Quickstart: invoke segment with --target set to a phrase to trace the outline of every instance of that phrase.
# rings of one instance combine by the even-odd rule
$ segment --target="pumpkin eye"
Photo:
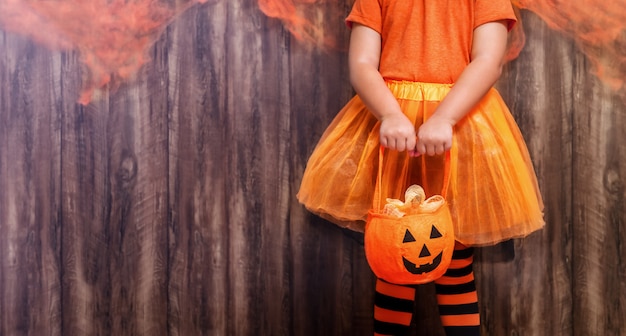
[[[435,226],[432,226],[432,228],[430,236],[431,239],[438,238],[442,237],[442,234],[437,230]],[[406,235],[405,238],[406,240]]]
[[[407,229],[405,233],[404,240],[403,238],[403,243],[413,242],[417,241],[416,240],[412,234],[410,233],[408,229]],[[432,237],[432,232],[431,235]]]

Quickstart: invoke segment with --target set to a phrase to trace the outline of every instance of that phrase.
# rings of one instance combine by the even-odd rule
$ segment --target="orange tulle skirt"
[[[444,175],[444,156],[430,156],[410,157],[407,152],[385,151],[379,186],[382,197],[403,199],[406,188],[412,184],[420,184],[428,195],[444,194],[449,204],[455,227],[455,238],[463,244],[476,246],[493,244],[513,238],[523,237],[544,227],[543,203],[527,148],[518,127],[503,100],[495,89],[491,89],[476,107],[465,118],[455,125],[453,146],[450,152],[449,184],[447,190],[442,190]],[[297,197],[308,210],[340,226],[363,232],[368,212],[373,206],[373,196],[377,181],[379,165],[379,123],[356,95],[339,113],[326,130],[308,161]],[[438,104],[449,91],[452,85],[398,81],[387,81],[388,86],[398,100],[403,111],[415,123],[416,130],[434,111]]]

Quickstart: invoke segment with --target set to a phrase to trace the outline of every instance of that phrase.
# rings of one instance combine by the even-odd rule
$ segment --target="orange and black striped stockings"
[[[437,298],[441,320],[447,336],[480,336],[480,320],[478,306],[478,301],[472,266],[473,262],[473,248],[469,248],[457,243],[450,266],[444,276],[435,281]],[[414,286],[392,284],[377,278],[374,314],[374,335],[405,335],[409,328],[414,310],[415,290]]]
[[[437,299],[441,320],[447,336],[476,336],[480,335],[480,322],[478,300],[474,278],[473,267],[473,248],[469,248],[457,243],[455,248],[450,266],[444,275],[435,281]]]

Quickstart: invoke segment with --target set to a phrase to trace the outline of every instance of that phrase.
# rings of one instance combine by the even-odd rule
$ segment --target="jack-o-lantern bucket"
[[[390,282],[400,284],[420,284],[434,281],[443,275],[451,262],[455,241],[451,215],[446,202],[435,211],[431,213],[419,213],[397,217],[380,212],[370,211],[365,231],[365,251],[367,260],[372,270],[376,276]]]
[[[369,266],[377,277],[396,284],[421,284],[431,282],[442,276],[446,271],[451,261],[455,243],[453,222],[448,205],[443,196],[436,195],[426,199],[422,188],[417,185],[412,185],[407,189],[404,202],[394,199],[387,199],[387,204],[383,207],[377,206],[369,212],[365,230],[365,253]],[[446,168],[444,186],[445,191],[449,174],[449,155],[446,159]],[[379,182],[381,177],[379,168]]]

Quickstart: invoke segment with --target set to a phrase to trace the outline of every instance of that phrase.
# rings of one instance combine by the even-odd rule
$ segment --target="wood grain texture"
[[[193,9],[186,13],[168,30],[166,47],[169,74],[168,87],[168,112],[170,121],[169,156],[169,184],[170,188],[169,207],[169,277],[168,286],[169,296],[168,329],[171,335],[229,334],[230,330],[230,317],[229,244],[227,180],[223,178],[224,174],[229,174],[226,125],[228,114],[226,108],[226,73],[224,66],[226,56],[223,44],[218,43],[226,30],[227,5],[222,3],[201,11]]]
[[[585,59],[580,59],[573,80],[576,103],[573,109],[573,182],[576,187],[573,197],[573,316],[585,316],[585,319],[575,319],[573,329],[575,335],[613,335],[624,334],[626,329],[622,322],[626,316],[622,296],[624,285],[624,255],[623,242],[626,237],[622,229],[626,215],[625,187],[626,168],[622,162],[626,151],[624,140],[626,109],[624,102],[587,71],[588,64]]]
[[[150,61],[135,76],[118,87],[102,88],[87,107],[76,104],[83,80],[79,55],[72,51],[50,51],[16,35],[0,31],[0,335],[369,335],[373,329],[374,278],[364,257],[361,234],[343,230],[307,212],[295,199],[306,162],[324,129],[353,94],[348,78],[346,47],[349,36],[343,22],[353,0],[316,7],[315,24],[337,44],[321,48],[295,39],[279,21],[263,15],[255,1],[212,1],[193,7],[176,19],[150,49]],[[497,86],[513,112],[528,143],[545,203],[546,228],[530,237],[476,250],[476,271],[484,335],[626,335],[626,272],[624,240],[626,154],[624,101],[588,71],[591,66],[572,41],[551,30],[533,13],[521,12],[528,41],[519,58],[509,64]],[[433,285],[420,286],[411,335],[444,335],[437,314]]]
[[[75,103],[75,95],[69,95],[63,100],[67,105],[64,111],[62,154],[63,205],[61,210],[63,221],[63,270],[64,334],[89,335],[131,334],[136,335],[163,335],[166,329],[167,295],[166,289],[167,259],[165,247],[167,243],[167,117],[160,92],[165,90],[160,86],[158,62],[146,67],[150,74],[138,73],[139,82],[130,83],[115,90],[101,92],[89,106],[83,107]],[[72,62],[67,64],[70,73],[79,73],[76,60],[71,54]]]
[[[61,191],[60,170],[60,114],[55,97],[59,75],[59,56],[46,52],[42,52],[30,42],[10,35],[0,34],[0,111],[0,198],[0,266],[0,335],[61,335],[61,278],[62,268],[60,260],[61,239],[60,232],[61,221],[59,208]]]

